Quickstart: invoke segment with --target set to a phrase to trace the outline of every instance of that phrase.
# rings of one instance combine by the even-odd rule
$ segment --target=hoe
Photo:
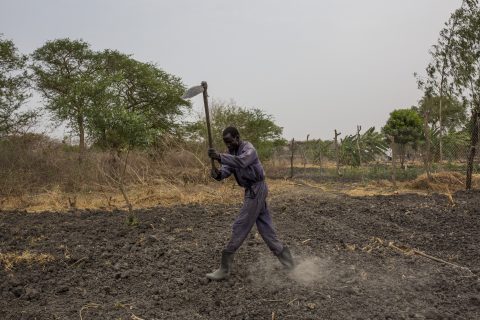
[[[207,82],[202,80],[201,85],[192,87],[186,91],[184,95],[183,94],[182,99],[189,99],[201,93],[203,93],[203,98],[206,118],[207,128],[208,140],[209,148],[213,148],[213,142],[212,138],[210,121],[209,112],[208,101],[207,86]],[[211,159],[211,163],[212,169],[215,169],[214,159]]]

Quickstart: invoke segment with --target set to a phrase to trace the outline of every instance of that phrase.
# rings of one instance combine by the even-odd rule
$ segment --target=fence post
[[[303,145],[301,149],[302,155],[303,168],[305,169],[306,168],[307,160],[308,143],[310,134],[307,134],[306,141],[304,145]]]
[[[357,125],[357,137],[356,141],[357,149],[359,160],[359,167],[361,171],[362,184],[364,181],[364,174],[362,168],[361,147],[360,149],[360,136],[361,126],[359,125]]]
[[[322,177],[322,162],[323,162],[322,160],[323,156],[321,146],[321,141],[322,140],[318,139],[319,148],[318,153],[318,159],[319,169],[320,177]]]
[[[295,144],[294,138],[292,138],[291,145],[291,156],[290,160],[291,164],[290,177],[292,180],[294,172],[293,165],[294,158]]]
[[[337,132],[336,128],[334,131],[335,136],[334,140],[335,146],[336,166],[337,176],[340,176],[339,163],[339,151],[338,140],[338,136],[342,134]]]

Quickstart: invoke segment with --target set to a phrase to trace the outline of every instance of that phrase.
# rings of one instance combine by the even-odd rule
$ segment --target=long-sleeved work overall
[[[244,202],[239,214],[236,218],[233,225],[231,238],[224,251],[226,252],[233,253],[239,248],[249,233],[255,223],[260,234],[270,249],[275,255],[279,255],[282,251],[284,246],[277,238],[267,204],[266,200],[268,193],[268,188],[265,179],[265,173],[256,151],[252,144],[242,140],[237,152],[225,153],[220,154],[220,160],[221,164],[219,180],[225,179],[233,174],[238,184],[245,188],[245,193]]]

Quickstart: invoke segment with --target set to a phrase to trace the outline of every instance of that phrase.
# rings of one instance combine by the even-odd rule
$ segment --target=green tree
[[[440,162],[443,157],[443,145],[444,125],[449,125],[448,121],[452,120],[451,113],[456,106],[461,107],[461,105],[457,105],[455,100],[451,96],[453,88],[453,82],[449,75],[454,65],[451,60],[452,51],[452,46],[455,41],[455,35],[458,29],[459,21],[462,15],[458,12],[454,12],[449,19],[440,33],[437,44],[433,45],[430,52],[432,59],[426,69],[427,79],[418,81],[419,88],[424,89],[425,96],[430,98],[423,101],[426,105],[427,109],[422,110],[421,114],[425,116],[427,115],[438,122],[438,130],[440,157]],[[437,130],[433,126],[431,130]],[[464,0],[462,6],[466,3]]]
[[[100,72],[99,88],[103,88],[100,94],[96,95],[96,107],[89,110],[87,122],[89,133],[96,144],[105,147],[118,149],[123,148],[143,147],[152,145],[163,132],[173,132],[178,125],[178,119],[185,111],[184,107],[188,107],[190,103],[180,98],[185,89],[180,79],[163,71],[153,64],[140,62],[128,56],[117,51],[107,50],[97,55]]]
[[[135,224],[137,219],[133,214],[131,204],[124,186],[125,173],[128,165],[128,157],[131,149],[151,146],[164,132],[171,131],[177,126],[177,118],[183,114],[184,107],[189,106],[188,102],[180,98],[185,89],[179,78],[169,74],[149,63],[143,63],[117,51],[107,50],[94,56],[98,68],[97,85],[94,97],[94,108],[87,109],[86,116],[86,121],[89,134],[96,145],[112,150],[112,158],[108,176],[119,188],[127,204],[130,214],[128,218],[128,224]]]
[[[458,100],[453,96],[445,96],[441,99],[439,96],[434,96],[430,97],[426,96],[420,100],[419,108],[413,108],[421,115],[428,114],[428,122],[431,130],[441,130],[441,127],[448,132],[455,132],[464,128],[467,122],[467,105]],[[441,112],[439,106],[442,99],[442,109]],[[440,119],[442,119],[442,124],[440,124]]]
[[[37,118],[38,112],[34,111],[21,112],[20,109],[31,95],[29,91],[29,77],[26,70],[27,57],[19,53],[12,40],[5,40],[0,33],[0,136],[9,135],[33,124]]]
[[[95,54],[90,48],[89,44],[81,40],[71,40],[67,38],[47,42],[32,54],[33,62],[31,66],[36,84],[46,103],[46,109],[50,111],[56,120],[60,122],[66,121],[73,130],[78,133],[80,142],[79,141],[80,152],[83,153],[85,149],[86,123],[86,117],[89,109],[93,108],[96,85],[98,78],[98,67],[95,60]]]
[[[390,116],[385,126],[382,128],[382,132],[386,135],[389,142],[391,142],[388,137],[391,136],[394,138],[394,142],[399,145],[400,161],[402,168],[404,167],[404,162],[407,145],[409,145],[415,148],[422,137],[422,120],[419,114],[413,109],[397,109],[390,113]]]
[[[252,143],[256,148],[261,158],[266,159],[270,158],[276,148],[287,143],[282,137],[283,128],[278,126],[274,121],[272,116],[257,108],[250,109],[232,104],[228,104],[213,102],[211,110],[211,122],[214,145],[218,148],[223,148],[222,131],[229,126],[234,126],[238,128],[243,139]],[[187,131],[192,139],[200,139],[206,142],[207,133],[204,116],[202,115],[199,120],[191,124],[187,127]]]
[[[457,94],[471,109],[471,118],[469,126],[469,131],[471,132],[470,145],[467,167],[466,188],[470,190],[471,186],[474,160],[479,137],[480,93],[480,8],[478,0],[464,0],[461,7],[452,14],[452,16],[458,16],[458,23],[451,46],[452,53],[449,57],[451,66],[450,75],[453,80]]]

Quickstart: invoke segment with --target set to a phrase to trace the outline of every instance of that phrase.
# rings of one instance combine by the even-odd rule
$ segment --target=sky
[[[332,139],[334,128],[344,135],[356,133],[357,124],[366,129],[374,125],[378,130],[385,124],[391,111],[398,108],[406,108],[416,104],[421,97],[413,73],[423,73],[430,59],[429,50],[437,40],[439,32],[450,15],[460,4],[461,0],[296,0],[249,0],[239,1],[217,0],[81,0],[0,0],[0,31],[5,38],[13,40],[22,53],[31,53],[47,41],[66,37],[86,40],[94,50],[115,49],[132,55],[137,60],[154,63],[167,72],[181,77],[187,87],[198,85],[204,80],[208,82],[210,98],[220,101],[234,101],[240,106],[260,108],[274,117],[277,124],[284,128],[284,138],[305,139],[307,134],[312,138]],[[194,111],[200,112],[203,107],[202,98],[193,98]]]

